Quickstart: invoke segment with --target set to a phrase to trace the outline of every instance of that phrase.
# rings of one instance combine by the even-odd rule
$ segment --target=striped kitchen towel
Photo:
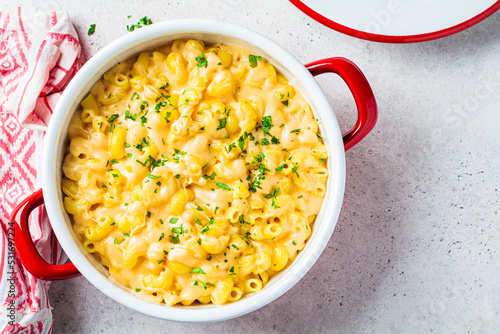
[[[16,257],[9,217],[15,206],[40,187],[38,178],[43,136],[54,107],[68,81],[74,76],[79,67],[80,46],[77,34],[66,12],[49,12],[33,7],[22,7],[0,12],[0,227],[0,270],[1,274],[0,289],[0,333],[50,333],[52,328],[52,315],[47,294],[49,282],[37,279],[24,269]],[[35,244],[41,255],[48,261],[57,262],[62,260],[63,254],[52,232],[44,208],[39,206],[32,214],[30,220],[30,231]]]

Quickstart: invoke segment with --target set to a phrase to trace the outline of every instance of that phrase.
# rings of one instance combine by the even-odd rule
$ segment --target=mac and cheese
[[[118,63],[93,85],[72,118],[68,129],[69,149],[64,161],[62,186],[65,208],[73,217],[73,227],[86,251],[93,254],[109,271],[111,277],[143,299],[171,305],[189,305],[195,302],[221,304],[238,300],[246,294],[258,291],[278,272],[284,269],[304,247],[325,195],[328,172],[326,165],[328,154],[312,112],[302,95],[265,59],[241,47],[219,44],[208,46],[197,40],[179,41],[152,52],[142,52],[136,58]]]

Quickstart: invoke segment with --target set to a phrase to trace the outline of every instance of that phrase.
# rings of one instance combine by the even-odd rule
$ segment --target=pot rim
[[[326,246],[333,232],[339,215],[344,193],[346,168],[344,146],[339,126],[332,109],[325,95],[316,81],[306,68],[291,54],[277,43],[258,33],[243,27],[219,21],[199,19],[184,19],[157,23],[137,30],[119,38],[102,49],[85,64],[70,82],[62,95],[52,116],[45,138],[45,147],[42,164],[42,185],[47,213],[59,242],[70,259],[81,273],[96,287],[108,296],[126,306],[144,314],[166,320],[186,322],[212,322],[230,319],[253,311],[276,299],[294,286],[307,272],[317,260]],[[222,305],[180,306],[169,307],[162,304],[156,304],[137,298],[106,275],[107,270],[101,265],[96,268],[97,261],[89,254],[85,254],[82,246],[77,240],[71,227],[71,221],[62,204],[62,193],[60,185],[63,156],[67,145],[66,132],[69,121],[83,95],[87,93],[91,85],[108,69],[113,65],[115,60],[124,60],[131,56],[121,57],[128,52],[134,54],[151,48],[140,46],[154,43],[164,39],[163,46],[173,41],[177,36],[182,34],[208,36],[222,35],[221,40],[235,39],[250,45],[263,56],[278,60],[271,62],[281,70],[289,71],[313,110],[315,116],[321,120],[320,129],[329,152],[328,169],[330,174],[327,185],[327,192],[320,212],[315,222],[312,234],[305,247],[287,269],[279,273],[259,292],[247,295],[239,301]]]

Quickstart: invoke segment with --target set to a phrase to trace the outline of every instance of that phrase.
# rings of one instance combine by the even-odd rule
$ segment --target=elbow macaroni
[[[118,63],[93,85],[68,127],[69,147],[63,166],[64,207],[73,218],[73,227],[85,250],[100,260],[109,270],[111,276],[141,298],[170,305],[200,303],[222,304],[236,301],[262,289],[272,277],[285,268],[305,246],[326,192],[328,151],[319,133],[319,127],[305,99],[271,63],[243,48],[221,44],[207,46],[201,41],[177,41],[153,52],[143,52],[133,59]]]

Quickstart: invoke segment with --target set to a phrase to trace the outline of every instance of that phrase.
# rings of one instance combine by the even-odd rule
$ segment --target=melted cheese
[[[94,254],[110,272],[110,276],[142,298],[161,303],[190,305],[193,301],[221,303],[238,299],[239,295],[254,292],[295,257],[304,246],[311,233],[311,226],[322,205],[328,174],[326,167],[327,152],[310,108],[301,94],[266,60],[241,47],[219,44],[206,46],[200,41],[179,41],[153,52],[143,52],[139,56],[116,65],[94,84],[68,128],[69,151],[63,163],[65,207],[73,216],[75,230],[87,251]]]

